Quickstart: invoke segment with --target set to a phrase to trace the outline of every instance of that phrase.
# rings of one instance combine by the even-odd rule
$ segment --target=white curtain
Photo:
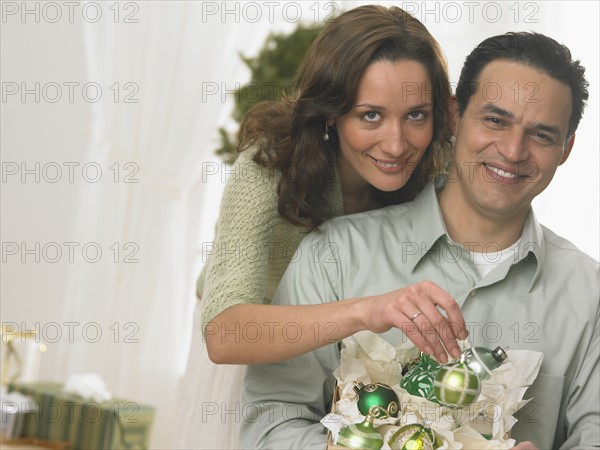
[[[93,167],[112,168],[101,175],[113,179],[112,183],[86,183],[81,192],[75,227],[80,249],[87,245],[88,262],[73,265],[69,271],[63,319],[75,323],[75,339],[59,348],[53,371],[61,380],[73,373],[92,372],[100,374],[114,395],[157,407],[150,448],[171,448],[176,419],[174,414],[178,383],[184,367],[189,343],[197,249],[197,239],[201,205],[194,202],[211,194],[203,191],[202,174],[204,162],[221,162],[213,156],[217,124],[225,114],[221,95],[202,96],[208,85],[232,86],[241,79],[242,65],[233,44],[238,44],[248,29],[234,22],[226,26],[203,23],[201,2],[134,2],[138,9],[121,10],[120,21],[107,20],[84,24],[89,79],[103,87],[102,98],[92,106],[91,139],[86,160],[91,162],[90,177],[94,176]],[[258,43],[263,40],[268,28],[263,26],[263,32],[247,40]],[[129,13],[138,23],[124,23],[124,13]],[[103,250],[98,258],[96,248]]]

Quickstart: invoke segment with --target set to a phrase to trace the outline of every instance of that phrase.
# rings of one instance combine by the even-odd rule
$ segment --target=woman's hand
[[[359,331],[368,330],[378,333],[384,332],[393,327],[400,328],[420,350],[434,356],[441,363],[447,362],[448,358],[445,347],[452,356],[458,358],[461,352],[456,339],[466,339],[467,332],[461,311],[457,303],[448,293],[432,282],[426,281],[381,295],[335,301],[322,304],[297,306],[244,304],[236,305],[226,309],[207,324],[205,334],[209,356],[213,362],[220,364],[265,364],[291,358],[341,340]],[[291,342],[283,331],[292,324],[296,338]],[[251,336],[245,337],[246,330],[252,331]],[[447,317],[440,313],[438,307],[445,312]]]
[[[425,281],[381,295],[362,299],[363,314],[364,320],[363,328],[379,333],[387,331],[392,327],[400,328],[409,339],[423,352],[433,356],[442,364],[448,361],[447,352],[455,358],[460,358],[460,349],[456,339],[465,339],[468,334],[460,307],[449,294],[433,282]],[[442,314],[438,308],[446,312],[447,318]]]

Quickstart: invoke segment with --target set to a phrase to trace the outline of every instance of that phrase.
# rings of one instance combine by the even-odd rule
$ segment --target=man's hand
[[[364,328],[377,333],[385,332],[392,327],[397,327],[423,352],[433,356],[442,364],[448,361],[446,349],[451,356],[457,358],[461,355],[457,340],[467,338],[467,332],[463,316],[458,304],[447,292],[431,281],[424,281],[389,293],[362,299]],[[447,317],[440,313],[438,307],[446,313]]]
[[[513,447],[512,450],[538,450],[536,446],[531,442],[529,441],[526,441],[522,442]]]

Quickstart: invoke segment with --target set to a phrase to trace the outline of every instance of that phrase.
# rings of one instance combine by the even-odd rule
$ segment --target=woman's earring
[[[329,132],[329,128],[327,124],[325,124],[325,132],[322,137],[323,141],[328,141],[330,139]]]

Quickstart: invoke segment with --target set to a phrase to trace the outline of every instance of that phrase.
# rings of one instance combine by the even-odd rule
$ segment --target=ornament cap
[[[507,346],[506,350],[499,346],[492,351],[492,355],[498,362],[502,362],[506,360],[508,357],[508,355],[506,351],[508,348]]]
[[[353,388],[354,392],[358,395],[359,391],[365,386],[364,383],[360,382],[355,382]]]

